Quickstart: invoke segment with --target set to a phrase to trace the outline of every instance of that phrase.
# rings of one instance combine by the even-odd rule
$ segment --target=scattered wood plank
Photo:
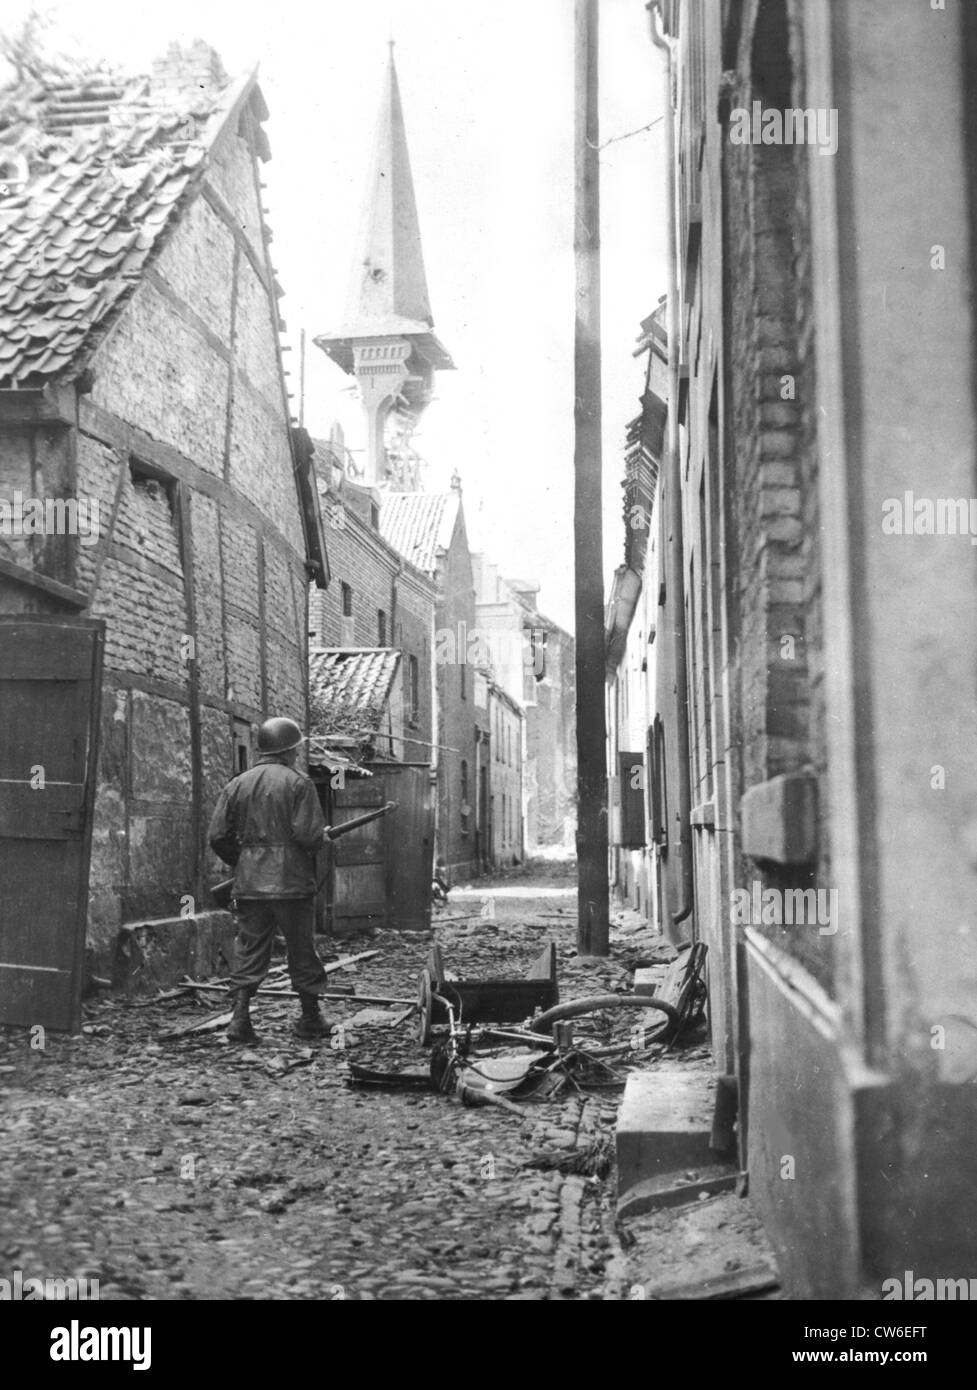
[[[769,1264],[758,1264],[734,1271],[719,1273],[704,1278],[694,1283],[651,1288],[650,1295],[653,1299],[663,1301],[691,1301],[732,1300],[751,1297],[763,1293],[771,1293],[779,1288],[779,1278]]]
[[[323,970],[328,974],[358,962],[375,957],[382,953],[378,950],[371,950],[347,957],[344,957],[334,962],[324,965]]]
[[[176,1040],[192,1034],[215,1030],[229,1024],[233,1015],[232,1011],[228,1011],[219,1015],[182,1029],[159,1035],[159,1041]]]

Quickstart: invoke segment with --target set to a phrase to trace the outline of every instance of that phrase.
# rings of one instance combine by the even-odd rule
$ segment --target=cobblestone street
[[[304,1044],[290,1035],[297,1004],[259,998],[255,1015],[261,1047],[229,1048],[220,1031],[165,1042],[160,1036],[216,1014],[224,1001],[183,996],[150,1002],[100,998],[86,1006],[86,1033],[74,1039],[48,1034],[43,1049],[31,1049],[27,1030],[6,1029],[0,1037],[0,1098],[6,1142],[0,1195],[2,1264],[29,1274],[98,1278],[102,1299],[598,1299],[605,1296],[604,1271],[617,1249],[612,1210],[613,1172],[603,1179],[526,1166],[534,1154],[569,1155],[612,1133],[621,1087],[522,1102],[525,1121],[495,1108],[469,1108],[438,1094],[353,1090],[345,1081],[345,1061],[424,1069],[429,1059],[402,1007],[388,1010],[391,1022],[346,1026],[342,1046]],[[630,985],[629,964],[656,939],[618,915],[610,962],[574,966],[576,912],[570,865],[517,872],[491,884],[494,917],[482,917],[487,881],[453,897],[434,928],[448,966],[462,977],[521,975],[549,939],[557,943],[561,998]],[[364,993],[412,998],[430,939],[383,934],[319,946],[324,959],[376,948],[380,955],[333,975]],[[327,1007],[347,1022],[364,1008],[353,1000]]]

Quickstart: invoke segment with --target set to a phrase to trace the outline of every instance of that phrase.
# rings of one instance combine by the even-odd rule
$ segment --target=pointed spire
[[[385,422],[396,409],[402,448],[407,448],[412,429],[431,398],[436,371],[454,369],[454,363],[433,328],[401,101],[391,41],[383,98],[344,323],[338,330],[315,337],[314,342],[344,371],[357,377],[369,431],[364,475],[370,486],[390,479],[392,455],[384,438]]]
[[[433,325],[422,251],[420,232],[402,106],[391,38],[379,119],[344,321],[361,335],[368,324],[401,319],[429,328]]]

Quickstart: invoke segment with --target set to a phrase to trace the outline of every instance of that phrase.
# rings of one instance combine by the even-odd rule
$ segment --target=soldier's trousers
[[[328,979],[314,946],[314,897],[289,899],[237,899],[236,966],[228,981],[229,989],[247,988],[254,992],[269,972],[275,932],[281,931],[286,944],[289,975],[295,990],[302,993],[317,994],[328,987]]]

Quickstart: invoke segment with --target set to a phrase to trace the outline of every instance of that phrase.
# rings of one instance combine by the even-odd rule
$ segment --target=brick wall
[[[259,261],[264,260],[265,248],[262,227],[260,196],[253,155],[249,143],[235,134],[230,134],[214,153],[208,172],[208,185],[230,212],[235,225],[247,240],[249,246]]]
[[[91,400],[123,421],[140,424],[147,432],[215,476],[223,476],[226,421],[222,403],[227,401],[230,370],[226,359],[155,285],[146,280],[139,288],[95,357],[96,379]],[[182,237],[187,255],[191,254],[191,240]]]
[[[77,456],[77,489],[101,499],[102,538],[97,546],[77,551],[78,582],[91,594],[91,613],[107,619],[103,738],[93,843],[89,937],[96,950],[105,950],[122,921],[204,907],[204,887],[224,872],[205,844],[206,825],[221,787],[232,774],[235,719],[245,731],[268,713],[286,714],[306,724],[307,585],[301,521],[293,476],[287,411],[280,378],[272,282],[264,253],[254,161],[248,142],[230,131],[216,153],[206,181],[93,359],[95,388],[81,404]]]
[[[806,149],[802,146],[728,146],[726,151],[731,305],[731,363],[734,453],[728,491],[738,556],[734,597],[739,622],[734,674],[738,683],[743,789],[779,774],[810,766],[823,773],[826,758],[822,685],[818,490]],[[795,6],[787,5],[787,26],[766,32],[778,7],[759,7],[760,29],[744,27],[740,63],[745,85],[733,105],[760,100],[765,107],[803,106],[801,37]],[[773,929],[779,944],[799,957],[825,986],[831,979],[831,939]],[[752,861],[741,860],[737,882],[745,884],[759,877],[778,887],[830,886],[829,856],[825,841],[817,874],[761,873]]]
[[[426,762],[431,759],[433,696],[431,665],[435,596],[434,583],[400,558],[369,523],[369,505],[355,489],[321,489],[321,501],[332,575],[328,590],[311,590],[310,628],[314,645],[328,647],[353,646],[372,647],[379,645],[378,610],[385,612],[386,644],[403,652],[403,692],[406,700],[410,657],[417,659],[419,673],[418,712],[414,727],[405,729],[408,736],[422,742],[406,745],[404,760]],[[352,643],[343,640],[350,624],[344,624],[342,612],[342,584],[352,589]]]

